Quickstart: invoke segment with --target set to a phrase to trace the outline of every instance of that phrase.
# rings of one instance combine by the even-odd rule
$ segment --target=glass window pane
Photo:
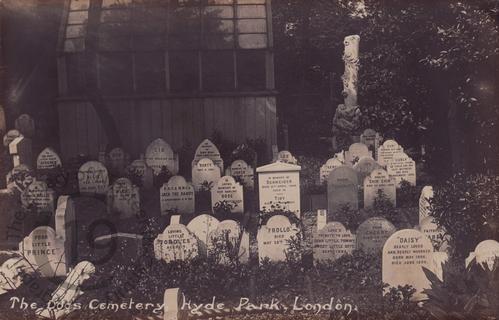
[[[83,56],[80,54],[68,54],[65,56],[67,69],[67,77],[68,93],[71,95],[79,95],[85,93],[85,73],[84,75],[85,67]]]
[[[229,49],[234,48],[234,38],[232,34],[213,34],[204,36],[205,46],[208,49]]]
[[[155,53],[139,53],[135,55],[136,84],[138,93],[157,93],[165,91],[165,82],[164,59],[163,53],[153,52]]]
[[[237,66],[238,86],[238,90],[247,91],[253,91],[264,90],[266,87],[266,66],[265,51],[255,50],[249,50],[247,51],[239,51],[237,54]]]
[[[170,51],[169,54],[170,86],[171,92],[189,92],[198,91],[199,87],[199,77],[198,56],[197,52],[188,52],[184,51],[178,52],[174,51]]]
[[[204,17],[207,18],[233,18],[234,16],[233,7],[231,6],[206,6],[204,10]]]
[[[73,39],[68,39],[64,41],[64,51],[67,52],[74,52],[83,51],[85,48],[84,38],[75,38]]]
[[[266,0],[238,0],[238,4],[265,4],[266,2]]]
[[[87,25],[68,25],[66,29],[66,38],[74,38],[81,37],[85,36],[86,26]]]
[[[87,21],[88,17],[88,12],[86,11],[72,11],[74,12],[70,12],[68,16],[68,24],[83,24]]]
[[[126,22],[130,20],[130,10],[126,9],[110,9],[106,10],[102,10],[101,13],[101,22]]]
[[[234,24],[233,20],[226,20],[212,19],[208,19],[203,22],[204,24],[204,32],[207,33],[233,33],[234,31]]]
[[[242,34],[240,35],[239,36],[239,46],[244,49],[255,49],[266,48],[267,46],[267,38],[266,34]]]
[[[89,1],[91,0],[71,0],[70,6],[70,10],[87,10],[89,7]]]
[[[238,8],[238,17],[241,18],[265,18],[266,16],[266,7],[263,5],[239,5]]]
[[[108,8],[125,7],[131,5],[132,1],[133,0],[103,0],[102,3],[102,8]]]
[[[203,90],[212,92],[215,91],[221,92],[234,90],[234,72],[233,51],[209,51],[203,53],[202,63],[203,77]]]
[[[241,33],[265,33],[267,25],[266,26],[267,21],[264,19],[241,19],[237,21],[238,27],[238,32]]]
[[[133,89],[132,64],[132,56],[128,53],[110,53],[108,54],[101,54],[99,57],[99,77],[102,93],[110,95],[128,95]]]
[[[199,33],[200,27],[200,13],[199,8],[183,7],[175,9],[172,13],[171,29],[170,33],[185,33],[190,32],[195,33]]]

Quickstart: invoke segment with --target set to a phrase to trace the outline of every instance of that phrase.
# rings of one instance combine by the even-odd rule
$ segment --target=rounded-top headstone
[[[88,161],[82,165],[79,169],[78,174],[78,181],[79,189],[80,193],[90,195],[98,194],[102,195],[106,195],[108,190],[109,182],[108,173],[106,167],[101,163],[97,161]]]
[[[351,165],[353,165],[358,162],[359,159],[363,157],[372,157],[372,153],[369,151],[368,146],[362,143],[353,143],[349,148],[348,152],[346,153],[347,155],[347,162]]]
[[[357,248],[369,253],[375,253],[380,251],[384,244],[387,239],[396,231],[396,227],[390,222],[384,218],[380,217],[372,217],[361,223],[357,229]]]
[[[313,233],[313,251],[314,261],[325,261],[329,260],[333,261],[346,254],[351,254],[356,247],[356,240],[355,235],[348,231],[342,223],[338,222],[329,222],[322,228]]]
[[[214,164],[212,160],[207,158],[203,158],[196,163],[192,168],[192,182],[194,187],[196,191],[207,190],[211,190],[218,180],[221,178],[221,174],[219,168]]]
[[[320,184],[324,183],[327,179],[332,170],[343,165],[343,164],[338,158],[335,157],[328,159],[326,163],[320,167]]]
[[[383,166],[387,166],[393,159],[393,155],[396,153],[402,152],[405,150],[394,140],[387,140],[379,147],[378,152],[378,158],[377,160],[379,164]]]
[[[243,188],[240,184],[236,182],[232,176],[224,176],[219,179],[211,190],[211,200],[213,212],[224,208],[232,213],[244,213]]]
[[[175,212],[177,214],[187,214],[194,213],[195,209],[195,194],[193,186],[185,180],[185,178],[181,176],[174,176],[169,179],[169,181],[162,186],[160,190],[160,200],[161,214],[165,215],[171,212]]]
[[[371,172],[375,170],[376,169],[381,169],[382,167],[371,157],[361,157],[359,160],[353,167],[358,173],[359,177],[359,181],[364,181],[365,177],[366,177],[371,174]]]
[[[433,247],[431,242],[424,234],[417,230],[411,229],[404,229],[396,232],[388,238],[383,247],[382,264],[382,281],[391,287],[411,285],[417,290],[413,297],[414,300],[420,300],[424,298],[422,290],[430,288],[430,282],[423,271],[423,267],[433,271]]]
[[[365,178],[364,183],[364,208],[372,207],[377,196],[380,189],[391,202],[396,207],[396,184],[395,179],[390,176],[384,169],[375,169]]]
[[[280,151],[277,155],[277,159],[276,157],[275,161],[280,161],[280,162],[292,164],[297,165],[298,163],[297,159],[288,151],[286,150],[282,150],[284,151]]]
[[[190,221],[187,225],[187,229],[195,235],[199,239],[202,250],[206,253],[208,246],[210,233],[214,231],[219,226],[220,221],[214,217],[208,214],[201,214]]]
[[[253,189],[254,187],[254,169],[243,160],[235,160],[230,166],[227,170],[227,175],[232,176],[241,182],[246,188]]]
[[[343,165],[332,170],[327,179],[327,189],[328,207],[329,215],[339,211],[343,206],[347,205],[354,210],[358,209],[358,176],[356,171],[349,166]]]
[[[46,211],[52,213],[54,212],[55,194],[53,190],[49,189],[46,183],[42,181],[35,180],[25,189],[21,195],[21,201],[24,208],[28,208],[32,207],[38,211]]]
[[[404,152],[398,152],[393,155],[391,162],[387,166],[387,171],[389,175],[395,178],[397,185],[401,185],[402,181],[406,181],[410,183],[410,185],[415,186],[416,184],[416,166],[415,161],[411,158]]]
[[[286,216],[279,215],[275,215],[268,220],[266,225],[261,227],[258,231],[257,237],[258,245],[258,251],[259,261],[261,262],[266,258],[270,259],[270,261],[286,261],[286,254],[290,246],[290,242],[293,237],[297,237],[300,231],[298,227],[292,224]]]
[[[177,159],[171,147],[167,142],[160,138],[158,138],[150,143],[146,149],[145,160],[148,166],[151,167],[156,175],[158,174],[165,168],[171,173],[175,175],[178,171]]]
[[[154,242],[154,250],[156,259],[161,259],[167,262],[171,262],[177,260],[189,260],[199,256],[199,245],[197,237],[187,229],[185,225],[180,224],[180,216],[172,216],[170,223],[161,234],[160,233]]]
[[[48,170],[55,169],[62,166],[62,164],[61,160],[59,156],[52,148],[48,147],[47,147],[40,152],[37,158],[36,164],[37,168],[37,170]]]
[[[493,270],[494,264],[496,259],[499,258],[499,242],[492,240],[484,240],[477,245],[475,249],[466,260],[466,265],[468,266],[472,259],[475,258],[477,264],[481,265],[486,264],[489,270]]]
[[[15,121],[15,128],[20,131],[23,135],[30,138],[34,137],[35,133],[35,123],[33,119],[30,115],[26,114],[21,114]]]
[[[229,254],[237,254],[237,259],[243,263],[249,261],[249,234],[241,230],[239,223],[233,220],[224,220],[219,223],[216,229],[212,231],[209,235],[208,252],[212,254],[217,254],[222,255],[219,257],[221,263],[225,263],[230,262]],[[236,252],[215,252],[221,249],[226,251],[232,249],[226,244],[227,239],[234,251]]]

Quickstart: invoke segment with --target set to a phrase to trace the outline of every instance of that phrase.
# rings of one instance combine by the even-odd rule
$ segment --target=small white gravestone
[[[275,215],[268,220],[266,225],[261,227],[258,231],[257,237],[258,245],[258,254],[260,263],[267,258],[271,261],[286,261],[286,254],[290,246],[290,242],[293,238],[298,240],[298,234],[301,232],[297,226],[292,224],[286,216],[279,215]]]
[[[369,157],[363,157],[359,159],[359,160],[353,167],[353,169],[357,171],[359,177],[359,181],[363,182],[367,176],[368,176],[376,169],[380,169],[382,168],[373,158]]]
[[[29,185],[35,181],[35,176],[33,172],[29,166],[25,165],[20,165],[15,167],[8,173],[6,177],[6,181],[7,189],[12,190],[17,190],[23,192]]]
[[[146,149],[145,157],[145,161],[148,166],[153,169],[155,175],[158,175],[165,168],[172,174],[174,175],[178,173],[178,158],[171,147],[167,142],[160,138],[158,138],[150,143]]]
[[[35,123],[33,119],[30,115],[26,114],[21,114],[15,121],[15,128],[25,136],[30,138],[34,137],[35,133]]]
[[[171,216],[170,225],[166,227],[164,231],[154,240],[154,250],[156,259],[171,262],[177,260],[189,260],[197,257],[199,253],[198,240],[194,234],[187,229],[184,225],[180,224],[180,216]]]
[[[358,209],[358,176],[356,171],[348,166],[344,165],[333,170],[332,170],[327,179],[327,188],[328,210],[328,214],[333,214],[339,211],[343,206],[347,205],[354,210]]]
[[[387,166],[387,171],[390,176],[395,178],[398,187],[401,183],[401,182],[405,180],[411,184],[409,185],[416,186],[416,166],[415,161],[411,159],[408,155],[403,152],[399,152],[394,154],[391,162]]]
[[[118,178],[109,188],[107,193],[107,197],[108,213],[115,213],[119,214],[123,218],[130,218],[136,216],[140,213],[140,196],[138,187],[132,184],[130,180],[126,178]]]
[[[9,145],[9,152],[12,157],[13,161],[13,166],[15,167],[19,165],[24,164],[32,167],[33,158],[32,149],[32,144],[31,139],[21,136],[14,139]]]
[[[42,181],[35,180],[22,192],[21,196],[21,200],[23,208],[27,209],[32,208],[39,212],[48,212],[52,214],[54,212],[55,196],[55,192],[51,189],[49,189],[46,183]]]
[[[224,171],[224,164],[219,151],[217,147],[209,140],[205,139],[196,149],[194,158],[192,162],[192,168],[201,160],[206,158],[211,160],[220,170],[221,175]]]
[[[196,191],[211,190],[216,183],[221,177],[219,167],[215,166],[212,160],[205,158],[198,161],[192,168],[192,182],[194,187]]]
[[[3,145],[6,147],[8,147],[13,140],[17,138],[22,136],[22,135],[18,130],[14,129],[8,131],[7,132],[3,137]]]
[[[376,253],[380,251],[384,244],[387,239],[396,231],[396,227],[386,219],[381,217],[373,217],[364,221],[357,229],[357,248],[369,253]]]
[[[212,216],[208,214],[201,214],[190,221],[187,225],[187,229],[195,235],[199,241],[201,252],[206,255],[210,238],[209,237],[210,233],[217,229],[219,224],[219,220]]]
[[[378,149],[378,156],[377,161],[380,165],[385,167],[393,160],[393,156],[395,153],[404,152],[404,150],[396,141],[392,140],[386,140]]]
[[[327,223],[327,210],[323,209],[318,209],[317,212],[317,230],[319,230],[323,228]]]
[[[220,178],[211,190],[211,200],[213,213],[217,213],[217,210],[222,210],[224,209],[230,211],[230,213],[244,213],[243,188],[240,184],[236,182],[234,178],[230,176],[225,176]]]
[[[423,271],[423,267],[433,271],[433,247],[430,240],[418,230],[410,229],[403,229],[390,236],[383,247],[382,264],[382,281],[392,287],[411,285],[417,290],[412,299],[418,301],[424,299],[425,295],[421,292],[425,289],[430,288],[430,282]]]
[[[353,166],[354,165],[363,157],[372,157],[372,154],[370,150],[369,152],[368,146],[362,143],[352,143],[354,144],[350,145],[349,150],[345,153],[346,157],[346,163]]]
[[[371,129],[365,129],[361,135],[360,138],[360,142],[363,143],[374,150],[376,152],[382,140],[382,138],[375,130]]]
[[[28,275],[32,277],[32,276],[35,271],[28,261],[19,255],[14,253],[11,258],[9,258],[2,263],[0,267],[0,273],[3,277],[0,277],[0,295],[4,295],[2,294],[13,291],[20,287],[25,279],[29,279]]]
[[[421,223],[425,218],[430,216],[431,208],[430,202],[434,195],[432,186],[426,186],[422,188],[421,194],[419,200],[419,222]]]
[[[209,233],[208,252],[209,255],[217,255],[217,260],[223,264],[227,264],[236,259],[243,264],[249,261],[249,236],[248,232],[243,232],[238,222],[231,220],[224,220],[218,224],[217,228]]]
[[[250,166],[243,160],[235,160],[231,165],[226,171],[226,175],[230,175],[243,184],[243,186],[251,190],[254,188],[254,169]]]
[[[302,167],[296,165],[279,162],[274,163],[257,168],[259,189],[259,203],[261,211],[272,211],[273,207],[277,205],[282,209],[291,211],[300,217],[301,208],[300,207],[300,178],[299,174]]]
[[[124,174],[125,170],[128,160],[128,156],[122,148],[116,147],[118,148],[113,148],[106,156],[106,164],[109,169],[110,173],[116,176],[120,176]]]
[[[382,169],[377,169],[372,171],[370,175],[365,178],[364,183],[364,208],[372,207],[377,196],[380,189],[384,193],[394,206],[396,206],[396,184],[394,179],[388,175],[386,171]]]
[[[328,159],[326,163],[320,167],[320,184],[322,184],[326,182],[329,175],[332,170],[343,165],[343,164],[338,158],[335,157]]]
[[[128,175],[132,175],[138,177],[142,182],[142,186],[146,189],[151,189],[153,186],[153,177],[154,173],[152,168],[149,167],[143,159],[136,159],[138,160],[134,160],[127,168],[127,171]]]
[[[177,214],[191,214],[195,212],[195,196],[194,187],[181,176],[172,176],[160,189],[160,202],[161,214],[165,215],[173,212]]]
[[[433,217],[427,217],[423,219],[419,225],[419,230],[429,238],[432,243],[434,247],[435,251],[442,252],[448,252],[449,246],[450,236],[446,233],[444,229],[438,226]]]
[[[56,238],[61,240],[64,242],[65,254],[67,260],[71,265],[75,260],[74,255],[76,254],[77,248],[77,232],[75,208],[74,201],[68,196],[59,196],[57,203],[57,207],[55,215],[55,224]]]
[[[69,267],[66,261],[64,242],[56,237],[55,230],[47,226],[41,226],[34,229],[19,245],[19,251],[43,277],[66,276]]]
[[[68,315],[73,311],[79,309],[75,304],[76,301],[84,292],[81,287],[85,281],[89,279],[95,272],[95,266],[90,262],[86,261],[82,261],[75,266],[68,275],[63,283],[58,286],[56,290],[52,293],[50,301],[47,305],[54,306],[65,306],[60,308],[56,307],[49,307],[38,309],[35,313],[40,317],[50,319],[58,319]]]
[[[315,262],[325,261],[329,260],[333,261],[346,254],[351,254],[356,247],[356,237],[339,222],[329,222],[324,227],[313,232],[312,238],[313,256]]]
[[[499,258],[499,242],[492,240],[486,240],[479,243],[476,247],[474,251],[470,253],[465,262],[467,268],[474,258],[476,263],[480,265],[486,264],[489,270],[493,270],[494,264],[496,259]]]
[[[278,153],[276,159],[273,161],[275,162],[277,161],[290,164],[297,165],[298,163],[297,159],[288,151],[287,150],[283,150]]]
[[[79,168],[78,175],[78,180],[79,190],[81,194],[88,195],[106,195],[108,190],[109,182],[108,173],[106,167],[102,163],[95,161],[90,161],[85,163]]]
[[[36,165],[37,170],[48,170],[55,169],[62,166],[62,163],[60,158],[58,154],[51,148],[47,147],[40,152],[37,158]]]
[[[187,320],[189,312],[187,308],[183,308],[184,299],[185,297],[183,293],[179,288],[170,288],[165,290],[163,300],[164,307],[163,316],[162,320]]]

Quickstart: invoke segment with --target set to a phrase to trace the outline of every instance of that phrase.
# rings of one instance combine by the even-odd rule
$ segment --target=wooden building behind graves
[[[274,83],[272,28],[270,0],[66,0],[58,44],[58,67],[59,97],[57,101],[62,156],[66,159],[77,154],[98,155],[99,148],[108,144],[105,123],[88,100],[89,74],[95,74],[96,89],[117,126],[119,134],[126,150],[134,156],[144,152],[147,145],[160,136],[176,148],[189,146],[193,149],[205,138],[217,131],[227,140],[240,143],[248,139],[264,139],[270,152],[271,146],[276,143],[276,101]],[[86,56],[90,49],[94,58],[90,64]]]

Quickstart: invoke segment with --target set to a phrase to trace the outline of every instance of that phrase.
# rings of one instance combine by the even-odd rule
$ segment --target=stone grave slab
[[[39,153],[39,154],[36,161],[36,166],[37,170],[50,170],[55,169],[59,167],[62,167],[62,162],[59,156],[52,148],[48,147],[44,149]]]
[[[55,215],[55,224],[56,238],[63,241],[64,245],[66,258],[70,266],[77,262],[77,243],[78,239],[77,234],[77,228],[76,211],[74,201],[69,196],[65,195],[59,197],[57,203],[57,207]]]
[[[231,212],[229,213],[240,214],[244,213],[243,187],[238,183],[235,180],[232,176],[225,176],[220,178],[211,190],[211,200],[213,213],[215,213],[219,210],[226,210]]]
[[[191,214],[195,212],[195,194],[194,187],[181,176],[172,176],[160,189],[160,202],[161,214],[164,215],[171,213],[180,214]]]
[[[106,195],[108,190],[109,183],[108,172],[106,168],[102,163],[95,161],[88,161],[81,166],[78,171],[78,184],[80,193],[84,195]]]
[[[229,175],[235,178],[239,182],[243,184],[243,186],[251,190],[255,189],[254,188],[254,169],[243,160],[235,160],[226,171],[226,175]]]
[[[327,179],[328,212],[330,215],[339,211],[343,206],[348,205],[350,209],[355,210],[359,208],[358,201],[358,176],[356,171],[348,166],[344,165],[333,170],[332,170]]]
[[[380,217],[373,217],[366,220],[358,226],[356,234],[357,238],[357,249],[360,249],[368,253],[376,253],[382,250],[384,244],[389,237],[396,231],[396,227],[390,222],[384,218]]]
[[[161,260],[161,259],[167,262],[171,262],[177,260],[189,260],[198,256],[199,252],[198,240],[194,234],[187,229],[184,225],[180,224],[180,216],[171,216],[170,225],[166,227],[164,231],[154,240],[154,250],[156,259]]]
[[[364,183],[364,207],[366,208],[373,207],[374,201],[378,195],[379,190],[383,191],[383,192],[392,203],[396,207],[396,183],[394,178],[390,177],[386,171],[382,169],[375,169],[370,175],[365,178]]]
[[[393,155],[396,153],[404,152],[404,149],[394,140],[386,140],[378,149],[378,155],[377,162],[382,166],[386,167],[393,159]]]
[[[176,175],[178,172],[178,158],[171,147],[167,142],[160,138],[158,138],[150,143],[146,149],[145,157],[145,161],[148,166],[153,169],[155,175],[158,175],[165,167],[171,174]]]
[[[289,248],[289,243],[293,237],[297,237],[300,231],[298,227],[292,224],[286,216],[279,215],[275,215],[268,220],[266,225],[262,226],[258,231],[257,237],[258,247],[258,254],[260,263],[267,258],[271,261],[286,261],[286,253]]]
[[[394,154],[391,162],[387,166],[387,171],[390,176],[395,178],[398,187],[401,183],[401,182],[405,180],[411,184],[409,185],[416,186],[416,166],[415,161],[411,159],[408,155],[403,152],[399,152]]]
[[[143,159],[138,159],[133,161],[130,165],[128,165],[126,170],[128,175],[138,177],[142,183],[142,187],[146,189],[151,189],[153,186],[153,178],[154,174],[153,169],[149,167]]]
[[[333,261],[346,254],[351,254],[356,247],[356,237],[339,222],[329,222],[322,228],[313,232],[312,237],[312,243],[314,262],[321,262],[330,260]]]
[[[21,197],[21,201],[24,209],[32,208],[38,212],[48,212],[52,214],[54,213],[55,197],[55,193],[52,189],[48,188],[47,184],[42,181],[35,180],[22,192]]]
[[[192,168],[192,182],[194,187],[196,191],[211,190],[216,183],[221,177],[220,171],[218,167],[213,163],[213,161],[207,158],[205,158],[198,161]]]
[[[14,139],[9,145],[9,152],[12,157],[14,167],[23,164],[30,166],[33,164],[32,143],[31,139],[27,138],[23,136],[21,136]]]

